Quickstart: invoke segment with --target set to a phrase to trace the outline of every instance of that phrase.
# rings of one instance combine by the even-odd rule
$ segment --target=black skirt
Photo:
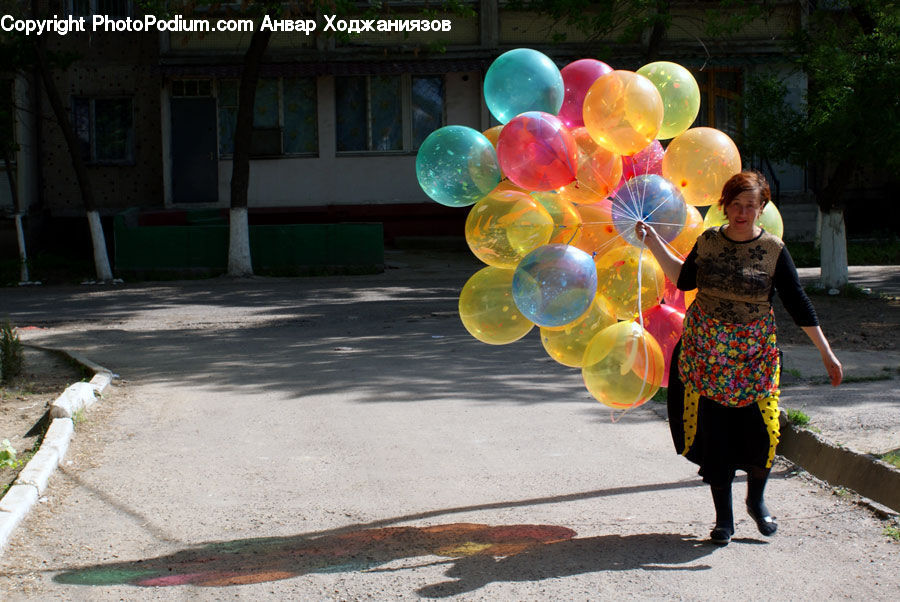
[[[701,395],[696,415],[684,416],[684,385],[678,372],[678,362],[681,346],[680,341],[675,348],[671,359],[667,398],[669,424],[676,452],[699,466],[699,473],[705,483],[722,487],[731,483],[737,470],[765,469],[768,462],[771,438],[759,407],[756,403],[741,407],[728,407]],[[694,440],[685,454],[685,420],[697,420]]]

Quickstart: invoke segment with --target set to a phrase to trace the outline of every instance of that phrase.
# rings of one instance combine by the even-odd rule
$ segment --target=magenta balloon
[[[515,184],[526,191],[547,191],[559,188],[575,180],[577,160],[577,145],[574,138],[557,117],[544,112],[530,111],[516,116],[505,125],[501,131],[497,145],[497,153],[502,172]]]
[[[561,70],[565,91],[563,103],[558,115],[563,124],[569,128],[579,127],[584,125],[582,113],[584,100],[587,92],[596,79],[612,71],[611,67],[605,63],[594,59],[580,59],[568,64]]]
[[[665,366],[662,383],[664,387],[668,385],[669,373],[672,353],[683,332],[685,315],[670,305],[660,304],[643,313],[643,326],[656,340],[659,344],[664,356]]]
[[[632,155],[622,156],[623,174],[614,192],[610,193],[611,198],[624,185],[626,181],[638,176],[645,175],[662,175],[662,161],[665,151],[659,140],[653,140],[649,145],[640,151]]]

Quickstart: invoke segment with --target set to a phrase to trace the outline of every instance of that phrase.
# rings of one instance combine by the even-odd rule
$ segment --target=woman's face
[[[735,197],[725,208],[725,213],[729,223],[728,233],[734,237],[754,237],[758,232],[756,224],[762,212],[757,191],[744,191]]]

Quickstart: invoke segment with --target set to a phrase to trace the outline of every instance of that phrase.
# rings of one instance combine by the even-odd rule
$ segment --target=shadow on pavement
[[[558,525],[495,525],[456,523],[419,527],[387,525],[462,512],[573,501],[581,499],[699,486],[697,481],[629,486],[542,498],[491,503],[430,511],[331,530],[287,537],[254,538],[210,543],[154,558],[79,567],[56,574],[55,582],[74,585],[105,586],[120,584],[148,587],[191,585],[218,587],[282,580],[306,574],[383,570],[398,571],[434,564],[453,564],[446,574],[457,581],[431,585],[417,592],[424,597],[439,597],[474,590],[492,581],[527,581],[606,570],[655,569],[702,570],[708,566],[679,566],[707,555],[715,548],[684,534],[656,533],[623,536],[611,535],[577,539],[575,530]],[[448,558],[409,566],[384,566],[395,561],[430,556]]]

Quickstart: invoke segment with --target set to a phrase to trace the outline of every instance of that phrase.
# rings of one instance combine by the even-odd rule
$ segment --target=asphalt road
[[[713,517],[711,501],[690,463],[674,454],[665,423],[649,405],[618,417],[589,397],[578,374],[547,359],[535,331],[516,344],[494,348],[470,338],[456,316],[457,294],[477,264],[457,257],[390,257],[394,269],[375,276],[292,279],[209,280],[110,287],[3,289],[1,307],[34,343],[75,350],[122,377],[76,432],[68,461],[51,481],[45,501],[20,526],[0,563],[0,589],[10,599],[386,599],[445,598],[497,600],[695,599],[856,598],[893,601],[900,590],[899,546],[883,534],[886,523],[867,509],[779,465],[767,495],[781,527],[774,539],[762,538],[742,509],[743,483],[735,487],[736,540],[723,549],[705,542]]]

